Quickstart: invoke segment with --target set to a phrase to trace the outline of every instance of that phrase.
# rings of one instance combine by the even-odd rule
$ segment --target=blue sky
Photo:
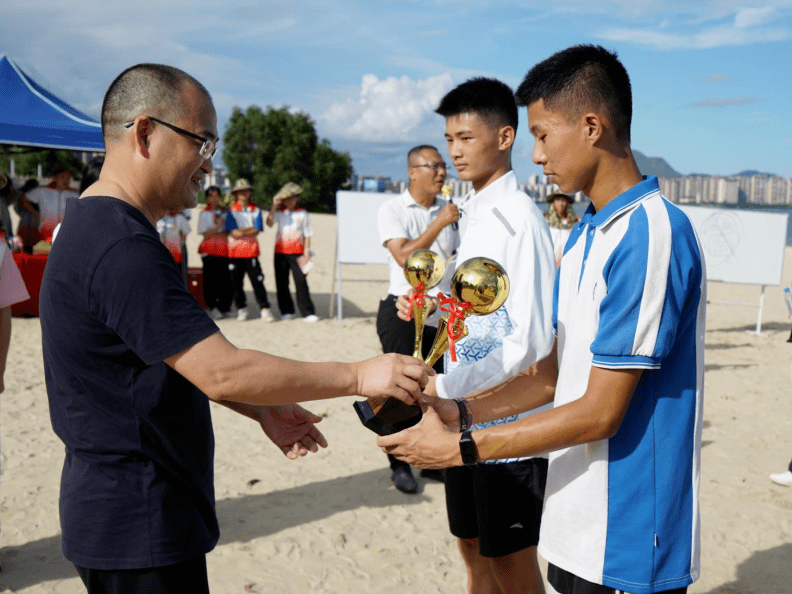
[[[151,0],[120,2],[113,0],[0,0],[0,49],[51,91],[92,116],[98,116],[104,91],[118,72],[137,62],[152,61],[179,66],[203,82],[215,98],[221,135],[233,106],[285,106],[308,113],[334,148],[351,152],[356,173],[381,173],[403,180],[406,150],[418,143],[436,144],[444,155],[443,120],[432,111],[445,92],[472,76],[494,76],[515,87],[532,65],[560,49],[576,43],[596,43],[617,51],[632,78],[634,103],[633,148],[649,156],[661,156],[682,173],[733,174],[750,168],[792,178],[792,0],[737,1],[723,0],[559,0],[548,2],[481,0],[471,3],[442,0],[299,0],[277,1]],[[522,109],[513,165],[520,180],[540,170],[530,162],[531,141]]]

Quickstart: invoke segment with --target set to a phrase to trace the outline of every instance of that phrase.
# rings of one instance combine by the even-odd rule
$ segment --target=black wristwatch
[[[474,466],[478,464],[478,454],[475,442],[470,431],[463,431],[459,441],[461,457],[463,462],[466,466]]]

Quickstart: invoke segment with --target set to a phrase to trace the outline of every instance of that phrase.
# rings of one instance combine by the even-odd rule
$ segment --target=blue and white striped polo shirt
[[[700,537],[698,497],[703,393],[706,278],[700,245],[687,215],[660,195],[657,178],[649,177],[596,212],[591,207],[573,230],[556,277],[553,318],[559,353],[559,375],[554,406],[560,406],[582,397],[587,387],[591,366],[613,369],[639,368],[644,370],[619,431],[614,437],[551,453],[539,551],[549,562],[591,582],[639,594],[684,587],[699,578]]]

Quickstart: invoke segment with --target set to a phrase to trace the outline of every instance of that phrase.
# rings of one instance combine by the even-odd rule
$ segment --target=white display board
[[[387,200],[394,197],[393,193],[338,191],[336,195],[337,235],[337,258],[339,264],[387,264],[387,249],[382,246],[379,237],[377,226],[377,213],[380,206]]]
[[[336,243],[336,279],[338,284],[337,301],[338,323],[342,324],[343,289],[342,266],[349,264],[388,264],[388,251],[380,242],[377,226],[377,215],[380,205],[397,195],[392,193],[337,191],[336,197],[337,234]],[[331,294],[330,304],[331,308],[330,316],[332,316],[333,295]]]
[[[704,250],[708,280],[769,286],[780,286],[782,282],[783,263],[786,241],[788,214],[708,207],[680,206],[692,222]]]
[[[709,303],[715,304],[758,307],[757,327],[753,333],[761,336],[761,328],[765,286],[780,286],[782,282],[783,264],[787,236],[788,214],[706,207],[680,206],[691,221],[702,245],[708,280],[733,283],[761,285],[758,303],[744,303],[713,301]]]

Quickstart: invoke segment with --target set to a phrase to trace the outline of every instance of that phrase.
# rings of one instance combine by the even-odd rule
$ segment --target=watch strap
[[[470,431],[468,430],[462,432],[460,439],[460,452],[463,463],[467,466],[474,466],[478,464],[478,453],[475,442]]]

